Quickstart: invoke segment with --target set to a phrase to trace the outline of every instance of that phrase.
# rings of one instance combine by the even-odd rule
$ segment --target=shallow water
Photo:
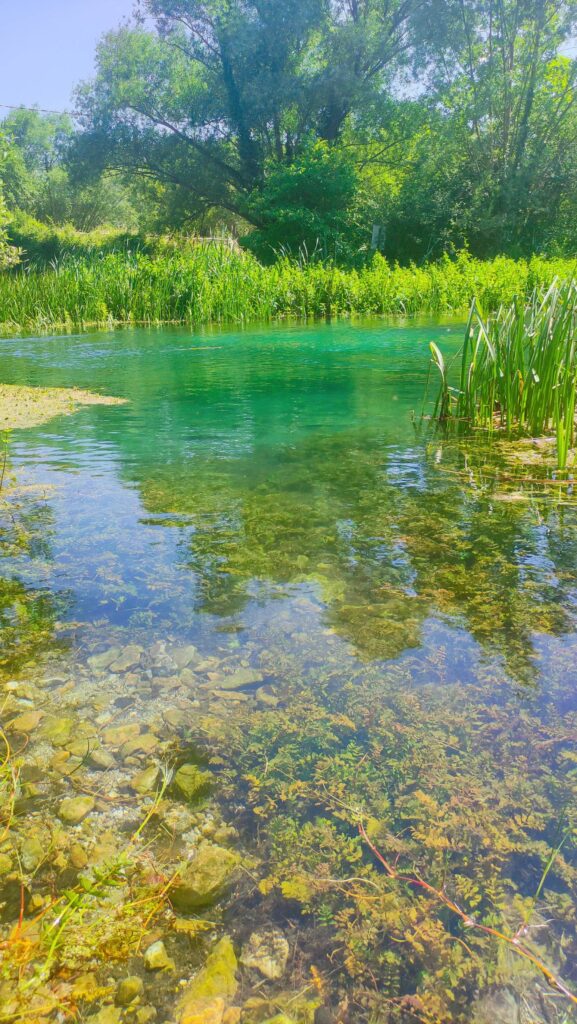
[[[157,721],[171,707],[187,720],[179,735],[196,741],[195,716],[208,714],[225,726],[238,714],[246,740],[255,721],[254,751],[221,749],[227,803],[243,842],[259,853],[259,835],[243,817],[244,787],[233,780],[260,758],[267,713],[279,729],[300,701],[353,719],[361,763],[390,730],[409,730],[424,763],[394,789],[398,805],[438,776],[447,802],[467,803],[462,792],[476,792],[480,833],[494,837],[518,816],[518,836],[497,853],[498,868],[523,899],[534,894],[556,835],[577,823],[574,741],[577,718],[577,511],[570,488],[552,486],[536,468],[528,485],[500,452],[436,439],[415,429],[411,414],[420,413],[431,339],[456,350],[463,329],[457,324],[379,322],[187,333],[180,328],[2,340],[1,380],[8,383],[87,388],[128,399],[125,407],[89,407],[11,438],[11,462],[19,484],[31,487],[20,499],[32,539],[20,548],[6,544],[2,560],[2,679],[12,686],[5,719],[39,703],[45,716],[74,712],[97,731],[125,719],[162,736]],[[549,879],[557,898],[551,930],[574,950],[577,865],[570,836]],[[129,669],[91,671],[87,661],[92,654],[133,644],[141,651]],[[48,779],[18,820],[21,833],[55,803],[54,784]],[[291,906],[291,934],[311,961],[326,962],[307,934],[311,919]],[[169,652],[191,643],[199,650],[192,674],[180,681]],[[482,885],[494,884],[495,863],[485,871],[483,848],[467,850],[468,837],[454,843],[455,857],[478,858]],[[171,996],[156,976],[146,984],[149,1003],[170,1017]],[[464,756],[451,767],[430,738],[441,728]],[[330,962],[336,998],[362,971]],[[418,991],[420,967],[413,947],[399,993]],[[478,998],[479,985],[455,976],[463,1006]],[[429,852],[435,846],[414,810],[406,819]],[[372,1007],[365,980],[353,1020],[364,1020]],[[243,669],[249,682],[226,696],[226,680]],[[244,925],[232,906],[227,926],[241,942]],[[388,771],[407,774],[407,764],[389,752]],[[36,768],[47,755],[31,736],[30,749]],[[101,831],[126,827],[103,811]],[[577,969],[563,960],[564,977],[577,983]],[[282,807],[272,795],[269,816],[282,819]],[[450,838],[452,825],[445,819],[434,826]],[[421,811],[427,828],[440,811]],[[370,724],[367,710],[389,717]],[[218,745],[218,726],[213,723],[212,752]]]

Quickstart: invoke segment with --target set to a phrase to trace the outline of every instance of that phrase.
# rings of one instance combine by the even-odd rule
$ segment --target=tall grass
[[[566,470],[569,453],[574,443],[577,390],[577,285],[573,279],[560,283],[555,279],[547,289],[535,289],[528,299],[518,298],[508,305],[501,305],[494,315],[484,318],[478,300],[473,300],[460,357],[459,386],[452,386],[448,367],[437,345],[431,344],[432,359],[442,379],[434,414],[438,420],[492,433],[497,429],[538,437],[554,434],[556,441],[558,468]]]
[[[576,262],[535,258],[529,261],[516,261],[503,257],[483,262],[464,254],[421,267],[392,267],[379,254],[361,270],[348,270],[321,263],[301,263],[282,258],[274,266],[264,267],[250,254],[221,245],[185,245],[160,248],[154,252],[128,250],[64,256],[45,269],[26,267],[0,275],[0,325],[5,331],[96,324],[164,323],[175,322],[196,325],[211,322],[242,322],[289,317],[309,318],[345,315],[446,313],[466,310],[475,293],[484,307],[492,309],[553,280],[556,275],[570,276],[577,271]]]

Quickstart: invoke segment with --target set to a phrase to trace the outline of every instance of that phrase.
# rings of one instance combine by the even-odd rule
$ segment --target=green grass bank
[[[263,266],[250,254],[225,245],[204,244],[149,253],[144,251],[98,252],[87,256],[67,255],[46,268],[23,267],[0,275],[0,330],[7,332],[93,325],[183,323],[193,325],[272,320],[285,317],[306,318],[354,315],[442,314],[467,310],[474,295],[483,309],[494,309],[549,283],[555,278],[571,279],[577,273],[577,259],[534,257],[530,260],[514,260],[504,257],[482,262],[465,253],[420,267],[390,266],[379,254],[362,269],[344,269],[321,263],[302,264],[283,258],[272,266]]]

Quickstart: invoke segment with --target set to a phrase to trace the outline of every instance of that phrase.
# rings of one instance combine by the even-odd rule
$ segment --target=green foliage
[[[441,373],[441,394],[434,413],[439,419],[493,432],[495,428],[525,433],[536,438],[556,432],[558,468],[566,470],[569,451],[573,446],[575,411],[577,392],[577,287],[572,280],[561,285],[555,280],[545,292],[534,291],[528,302],[519,297],[509,308],[501,306],[496,314],[484,320],[477,302],[473,302],[461,355],[460,381],[457,388],[449,390],[447,374],[442,356],[437,346],[432,346],[433,361]]]
[[[354,164],[345,153],[322,142],[307,146],[290,165],[273,165],[261,190],[254,192],[248,208],[251,218],[261,227],[241,240],[257,255],[269,261],[280,253],[313,255],[348,262],[361,251],[366,232],[355,223],[355,208],[358,185]]]
[[[266,320],[287,316],[370,315],[460,311],[468,307],[473,295],[478,295],[485,308],[495,308],[536,287],[549,284],[556,275],[572,276],[574,265],[572,261],[536,259],[514,262],[503,257],[482,263],[462,253],[456,260],[445,259],[423,267],[392,267],[378,254],[363,269],[346,271],[331,264],[297,261],[284,257],[270,267],[263,267],[253,256],[228,245],[161,241],[152,246],[157,252],[143,252],[135,238],[120,239],[123,248],[137,246],[136,251],[106,252],[106,247],[118,248],[119,239],[105,233],[87,237],[32,228],[30,236],[38,238],[37,251],[46,255],[71,239],[73,247],[95,250],[89,258],[66,256],[48,270],[25,269],[0,278],[0,321],[5,330],[73,324],[183,322],[193,324]]]
[[[4,140],[2,135],[0,135],[0,271],[17,263],[19,258],[18,250],[9,243],[7,231],[7,226],[9,222],[9,215],[6,206],[4,196],[3,174],[5,169],[6,153]]]
[[[329,929],[332,970],[336,954],[343,962],[356,1005],[384,1014],[391,1011],[391,1000],[419,1010],[419,1018],[428,1022],[469,1022],[475,991],[492,983],[508,985],[532,999],[532,968],[510,963],[497,939],[481,935],[447,911],[433,893],[390,878],[357,833],[356,824],[361,820],[371,841],[395,866],[396,872],[421,879],[444,893],[476,921],[512,937],[534,911],[536,896],[553,934],[530,940],[536,953],[551,958],[551,943],[567,965],[573,954],[562,934],[576,913],[570,897],[577,879],[574,843],[559,844],[557,800],[569,810],[571,836],[575,836],[576,775],[551,752],[556,742],[565,746],[563,721],[544,723],[527,709],[511,728],[509,700],[495,702],[493,688],[479,680],[473,712],[466,685],[427,686],[411,691],[381,669],[336,691],[320,677],[314,688],[294,686],[281,711],[251,712],[232,737],[233,759],[243,773],[249,805],[267,850],[266,869],[259,887],[264,895],[313,916],[316,926]],[[521,863],[534,866],[524,874],[515,867]]]

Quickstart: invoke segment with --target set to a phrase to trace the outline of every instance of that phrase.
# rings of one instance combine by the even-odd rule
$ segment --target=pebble
[[[61,820],[69,824],[77,824],[83,820],[94,808],[95,802],[94,798],[90,796],[77,796],[79,797],[65,798],[61,803],[58,810],[58,814]]]
[[[34,871],[42,861],[45,855],[45,845],[36,837],[31,837],[24,840],[21,850],[21,858],[24,869],[29,872]]]
[[[10,857],[6,854],[0,852],[0,877],[10,873],[13,867],[13,863]]]
[[[141,978],[137,976],[130,976],[120,980],[117,987],[115,998],[116,1005],[124,1007],[130,1005],[136,998],[142,994],[144,986]]]
[[[148,947],[144,954],[144,962],[147,969],[152,971],[159,970],[175,970],[175,963],[168,955],[163,940],[158,940]]]
[[[139,663],[143,652],[142,648],[136,645],[128,645],[121,653],[117,659],[111,663],[109,667],[112,672],[125,672]]]
[[[134,790],[142,795],[144,795],[154,790],[158,779],[159,769],[157,765],[152,765],[135,774],[130,781],[129,785]]]
[[[42,713],[37,711],[27,711],[12,720],[9,727],[12,731],[24,733],[29,733],[36,729],[42,718]]]

